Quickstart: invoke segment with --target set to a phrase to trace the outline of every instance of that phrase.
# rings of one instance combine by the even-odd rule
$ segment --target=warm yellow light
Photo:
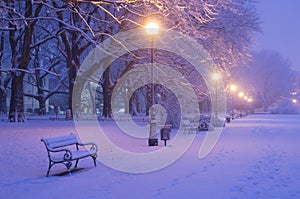
[[[250,103],[254,101],[250,98],[249,98],[246,100]]]
[[[243,99],[248,100],[248,97],[246,96],[243,97],[245,98]]]
[[[237,90],[237,86],[233,84],[230,85],[230,90],[233,92]]]
[[[155,23],[153,22],[148,23],[145,27],[145,29],[148,35],[154,35],[158,34],[159,30],[159,26]]]
[[[239,92],[238,95],[239,97],[243,97],[244,95],[244,93],[243,92]]]
[[[297,99],[293,99],[292,101],[293,103],[297,103]]]
[[[218,81],[220,79],[220,75],[217,73],[213,73],[212,77],[213,77],[214,80]]]

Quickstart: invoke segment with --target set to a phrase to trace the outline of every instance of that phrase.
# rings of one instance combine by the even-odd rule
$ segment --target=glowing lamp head
[[[220,75],[217,73],[213,73],[212,78],[216,81],[218,81],[220,79]]]
[[[149,35],[154,35],[158,34],[159,30],[159,26],[155,23],[153,22],[148,23],[145,27],[146,33]]]
[[[296,104],[297,103],[297,99],[293,99],[292,102]]]
[[[237,90],[237,86],[233,84],[231,85],[230,86],[230,90],[233,92]]]
[[[244,95],[244,93],[242,92],[240,92],[238,93],[239,97],[243,97]]]

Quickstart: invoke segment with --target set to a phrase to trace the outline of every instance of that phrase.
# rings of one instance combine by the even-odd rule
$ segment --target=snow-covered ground
[[[41,137],[52,137],[76,132],[73,121],[30,120],[25,123],[12,124],[0,121],[0,198],[110,198],[300,198],[300,115],[251,115],[244,118],[235,120],[227,125],[213,151],[204,159],[198,159],[199,148],[206,132],[199,132],[191,146],[181,158],[166,168],[154,172],[142,174],[133,174],[116,171],[98,162],[98,166],[94,169],[92,159],[88,158],[80,161],[78,170],[73,172],[71,176],[65,173],[66,168],[62,165],[55,165],[50,172],[51,177],[45,177],[48,165],[47,154],[44,146],[40,141]],[[117,137],[119,133],[111,121],[105,121],[100,123],[106,128],[111,130],[111,134],[121,145],[122,140]],[[147,143],[138,146],[148,148]],[[132,145],[137,144],[135,140]]]

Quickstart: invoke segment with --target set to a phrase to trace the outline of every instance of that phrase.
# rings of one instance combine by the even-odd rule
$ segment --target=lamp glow
[[[155,23],[153,22],[148,23],[145,27],[146,33],[149,35],[154,35],[158,34],[159,30],[159,26]]]
[[[231,85],[230,86],[230,90],[233,92],[237,90],[237,86],[233,84]]]
[[[217,73],[213,73],[212,77],[213,77],[214,80],[218,81],[220,79],[220,75]]]

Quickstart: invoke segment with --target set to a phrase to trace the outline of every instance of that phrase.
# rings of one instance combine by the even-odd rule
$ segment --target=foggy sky
[[[270,49],[278,51],[282,56],[289,59],[294,70],[300,71],[300,0],[258,0],[258,11],[260,19],[262,23],[261,25],[263,33],[257,36],[257,45],[255,50]]]

